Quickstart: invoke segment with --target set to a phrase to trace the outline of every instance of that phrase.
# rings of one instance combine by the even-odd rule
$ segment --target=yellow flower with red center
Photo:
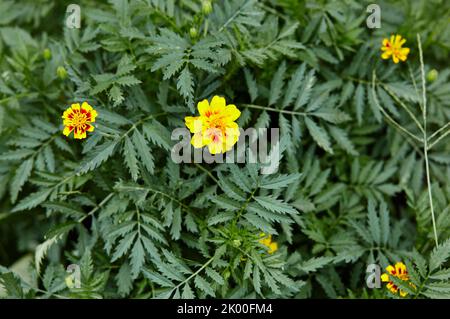
[[[382,281],[387,283],[386,287],[394,294],[398,293],[399,291],[401,297],[405,297],[408,293],[405,291],[401,289],[396,285],[394,283],[390,277],[391,276],[396,277],[403,281],[409,281],[409,276],[405,265],[401,262],[396,262],[395,266],[389,265],[386,269],[387,273],[383,273],[381,276]],[[415,288],[415,284],[409,283],[411,287]]]
[[[196,148],[200,148],[207,146],[211,154],[218,154],[228,152],[238,140],[240,133],[238,124],[234,121],[238,119],[241,113],[234,104],[226,105],[226,101],[224,97],[214,96],[210,103],[206,99],[198,103],[199,116],[195,117],[189,116],[185,118],[185,123],[190,132],[194,134],[191,140],[191,144]]]
[[[389,39],[385,38],[382,42],[382,46],[381,49],[383,52],[381,56],[384,59],[388,59],[392,56],[394,63],[398,63],[400,60],[405,62],[410,51],[410,49],[405,47],[405,48],[402,47],[406,40],[399,35],[392,35]]]
[[[262,233],[261,233],[260,237],[264,237],[258,241],[260,243],[268,248],[268,253],[271,254],[272,254],[278,250],[278,245],[277,243],[272,241],[272,235],[269,234],[268,237],[266,234]]]
[[[98,114],[87,102],[83,102],[81,107],[79,103],[73,104],[63,113],[63,123],[65,127],[63,133],[65,136],[69,136],[72,131],[74,132],[74,139],[83,139],[87,137],[86,132],[93,132],[95,127],[91,124],[94,123],[96,118]]]

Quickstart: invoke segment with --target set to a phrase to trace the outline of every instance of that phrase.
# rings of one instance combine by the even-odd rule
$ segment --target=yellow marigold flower
[[[278,245],[277,243],[272,241],[272,235],[269,234],[267,237],[266,234],[263,233],[259,236],[264,237],[258,241],[260,243],[268,248],[268,253],[271,254],[272,254],[278,250]]]
[[[96,118],[98,114],[87,102],[83,102],[81,107],[79,103],[73,104],[63,113],[63,123],[65,127],[63,133],[65,136],[69,136],[72,131],[74,131],[74,139],[83,139],[87,137],[86,132],[94,132],[94,126],[90,123],[94,123]]]
[[[382,42],[382,46],[381,49],[383,52],[381,56],[384,59],[388,59],[392,56],[394,63],[398,63],[400,60],[405,62],[410,51],[410,48],[402,48],[402,45],[407,41],[399,35],[392,35],[389,39],[385,38]]]
[[[206,99],[198,103],[198,110],[200,115],[196,117],[185,117],[185,123],[190,132],[194,134],[191,140],[191,144],[196,148],[200,148],[207,146],[211,154],[218,154],[228,152],[238,140],[240,133],[238,125],[235,121],[239,118],[241,113],[234,104],[226,105],[226,101],[224,97],[214,96],[210,104]]]
[[[387,283],[386,287],[394,294],[399,293],[401,297],[405,297],[408,293],[404,291],[394,284],[394,283],[390,278],[390,276],[396,277],[403,281],[409,281],[409,278],[407,270],[405,265],[401,262],[396,262],[395,266],[389,265],[386,269],[387,273],[383,273],[381,276],[382,281]],[[410,283],[411,287],[415,288],[414,284]]]

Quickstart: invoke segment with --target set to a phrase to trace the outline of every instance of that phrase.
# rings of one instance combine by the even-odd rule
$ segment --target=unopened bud
[[[212,9],[212,4],[210,0],[204,0],[202,3],[202,10],[203,14],[208,15],[211,13],[213,8]]]
[[[232,243],[235,248],[236,246],[236,248],[241,246],[241,241],[238,239],[234,239]]]
[[[438,77],[438,71],[435,69],[430,70],[427,74],[427,81],[430,82],[434,82]]]
[[[198,34],[198,32],[196,28],[195,27],[191,27],[189,33],[190,33],[190,37],[192,38],[196,38]]]
[[[49,60],[51,59],[52,55],[50,49],[46,48],[43,52],[43,55],[44,59]]]
[[[62,66],[59,66],[57,69],[57,76],[62,80],[66,79],[67,77],[67,73],[66,69]]]

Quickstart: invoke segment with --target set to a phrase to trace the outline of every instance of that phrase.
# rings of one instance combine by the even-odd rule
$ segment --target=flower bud
[[[66,69],[62,66],[59,66],[57,69],[57,76],[62,80],[66,79],[67,77],[67,73]]]
[[[236,246],[236,248],[241,246],[241,241],[238,239],[234,239],[232,243],[235,248]]]
[[[192,38],[196,38],[198,34],[198,32],[196,28],[195,27],[191,27],[189,33],[190,33],[190,37]]]
[[[52,56],[50,49],[46,48],[43,52],[43,56],[45,60],[50,60]]]
[[[438,71],[435,69],[433,69],[428,72],[426,77],[428,82],[434,82],[438,77]]]
[[[213,8],[212,9],[212,4],[210,0],[206,0],[202,1],[202,10],[203,14],[208,15],[211,13]]]

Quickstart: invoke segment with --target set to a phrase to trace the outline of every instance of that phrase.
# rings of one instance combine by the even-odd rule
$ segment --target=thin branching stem
[[[375,90],[376,74],[374,69],[373,73],[372,82],[372,92],[373,98],[375,103],[379,109],[383,114],[395,127],[409,136],[415,140],[423,144],[423,140],[419,137],[418,137],[400,124],[388,114],[380,104],[376,95]]]
[[[421,75],[422,88],[423,118],[423,139],[424,153],[426,169],[426,173],[428,193],[431,214],[433,227],[434,237],[436,245],[438,247],[438,238],[435,217],[431,187],[430,170],[429,162],[428,157],[428,141],[426,127],[427,129],[427,101],[426,97],[425,76],[424,68],[423,55],[421,44],[420,36],[421,35],[417,34],[417,38],[419,50],[420,63]]]

